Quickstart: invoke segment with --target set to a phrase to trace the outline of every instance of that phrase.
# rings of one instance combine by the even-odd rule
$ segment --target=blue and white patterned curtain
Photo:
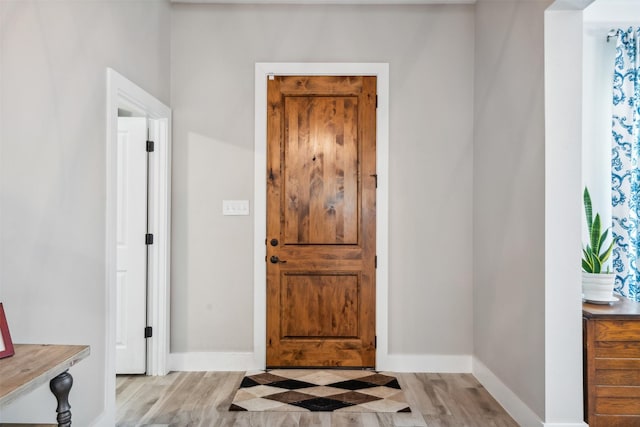
[[[612,144],[612,228],[613,238],[617,240],[613,252],[613,270],[616,275],[614,291],[633,300],[640,301],[640,272],[638,268],[638,257],[640,253],[640,83],[640,62],[639,48],[640,26],[636,29],[618,30],[613,85]]]

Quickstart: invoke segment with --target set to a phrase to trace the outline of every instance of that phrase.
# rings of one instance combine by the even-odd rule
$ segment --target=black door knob
[[[274,255],[275,256],[271,256],[270,259],[271,263],[277,264],[278,263],[286,263],[286,261],[284,260],[280,260],[279,257]]]

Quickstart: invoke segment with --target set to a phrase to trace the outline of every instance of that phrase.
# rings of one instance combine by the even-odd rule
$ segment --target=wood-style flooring
[[[517,427],[517,424],[477,381],[471,374],[447,374],[397,373],[396,375],[411,408],[412,413],[340,413],[318,412],[229,412],[228,408],[243,377],[244,372],[173,372],[163,377],[133,376],[117,376],[117,427],[147,426],[162,427],[168,426],[243,427],[406,427]]]

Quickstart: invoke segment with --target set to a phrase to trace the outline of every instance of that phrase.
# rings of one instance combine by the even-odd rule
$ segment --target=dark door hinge
[[[154,152],[154,141],[147,140],[146,143],[146,151],[149,152]]]
[[[377,260],[377,254],[374,259],[374,264],[376,269],[378,265]]]
[[[144,332],[144,337],[147,338],[151,338],[152,336],[152,327],[150,326],[146,326]]]
[[[377,348],[377,336],[375,336],[374,339],[374,348],[378,349]]]
[[[378,108],[378,95],[376,95],[375,102],[375,107]]]
[[[378,177],[377,173],[375,174],[371,174],[370,177],[373,177],[375,180],[375,186],[377,190],[378,186]]]
[[[145,237],[145,244],[148,245],[152,245],[153,243],[153,234],[146,234]]]

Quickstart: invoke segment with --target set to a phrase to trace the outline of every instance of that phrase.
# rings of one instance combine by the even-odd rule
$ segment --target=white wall
[[[388,62],[390,66],[390,314],[389,325],[390,353],[411,354],[471,354],[472,348],[472,252],[471,239],[473,84],[473,6],[262,6],[172,5],[172,106],[174,115],[172,309],[172,352],[252,351],[253,299],[252,254],[252,217],[222,217],[222,199],[251,199],[253,194],[253,78],[255,62]]]
[[[546,426],[583,426],[582,330],[580,286],[580,214],[582,202],[581,166],[582,114],[582,9],[588,1],[558,0],[545,12],[545,234],[545,404]]]
[[[550,0],[513,2],[482,0],[476,4],[475,105],[473,214],[474,218],[474,356],[483,364],[512,392],[542,420],[545,414],[544,357],[544,169],[543,14]]]
[[[170,5],[164,1],[13,1],[1,0],[0,5],[0,121],[0,298],[4,303],[14,341],[20,343],[90,344],[91,356],[71,369],[75,382],[70,396],[75,425],[87,426],[103,412],[105,397],[105,145],[106,67],[112,67],[163,101],[169,104],[169,43]],[[46,385],[3,409],[4,421],[55,421],[55,400]]]

